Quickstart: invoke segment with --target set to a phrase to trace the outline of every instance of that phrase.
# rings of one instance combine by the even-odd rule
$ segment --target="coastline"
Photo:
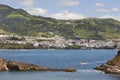
[[[66,68],[62,69],[58,68],[49,68],[41,66],[40,66],[33,64],[26,63],[13,61],[4,59],[2,58],[0,58],[0,71],[59,71],[72,72],[76,72],[76,69],[71,67]]]
[[[94,69],[102,71],[108,74],[116,74],[120,75],[120,51],[119,49],[117,55],[110,60],[106,62],[106,63],[94,68]]]

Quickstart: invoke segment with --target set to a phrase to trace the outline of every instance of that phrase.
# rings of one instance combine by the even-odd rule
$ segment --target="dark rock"
[[[118,51],[118,55],[120,56],[120,51]]]
[[[75,72],[76,70],[77,69],[71,68],[60,69],[54,68],[48,68],[40,66],[39,66],[33,64],[29,64],[20,62],[12,61],[8,61],[4,59],[0,59],[0,71],[60,71],[71,72]]]
[[[75,72],[77,70],[74,68],[65,68],[64,71],[69,72]]]

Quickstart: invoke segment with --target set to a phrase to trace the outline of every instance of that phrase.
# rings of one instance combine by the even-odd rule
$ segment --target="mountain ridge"
[[[79,39],[83,38],[86,39],[120,39],[120,21],[119,21],[112,19],[106,19],[92,18],[88,18],[80,20],[58,20],[53,18],[47,17],[37,16],[31,15],[24,10],[22,9],[15,9],[11,7],[5,5],[1,5],[0,3],[0,33],[2,34],[13,33],[19,35],[36,36],[51,37],[56,36],[54,35],[61,36],[66,38]],[[4,32],[6,32],[7,33],[2,33],[1,30]]]

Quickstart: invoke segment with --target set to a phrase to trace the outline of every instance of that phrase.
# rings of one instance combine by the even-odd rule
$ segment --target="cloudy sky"
[[[113,18],[119,20],[120,20],[120,0],[0,0],[0,4],[3,4],[8,5],[15,8],[21,8],[25,10],[29,13],[33,15],[38,15],[48,17],[52,17],[58,19],[81,19],[90,17],[109,18]]]

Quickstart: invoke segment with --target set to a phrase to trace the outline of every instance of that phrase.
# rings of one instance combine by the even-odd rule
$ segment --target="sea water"
[[[16,61],[29,63],[52,68],[62,68],[73,67],[77,69],[77,72],[52,72],[48,71],[44,72],[34,71],[23,72],[19,72],[13,71],[15,72],[0,72],[0,80],[35,80],[120,80],[120,76],[119,75],[105,74],[103,72],[92,69],[95,67],[105,63],[109,60],[111,59],[117,54],[117,50],[40,50],[34,49],[32,50],[0,50],[0,58],[3,58],[8,60],[12,60]],[[85,64],[81,64],[81,62],[83,63]]]

